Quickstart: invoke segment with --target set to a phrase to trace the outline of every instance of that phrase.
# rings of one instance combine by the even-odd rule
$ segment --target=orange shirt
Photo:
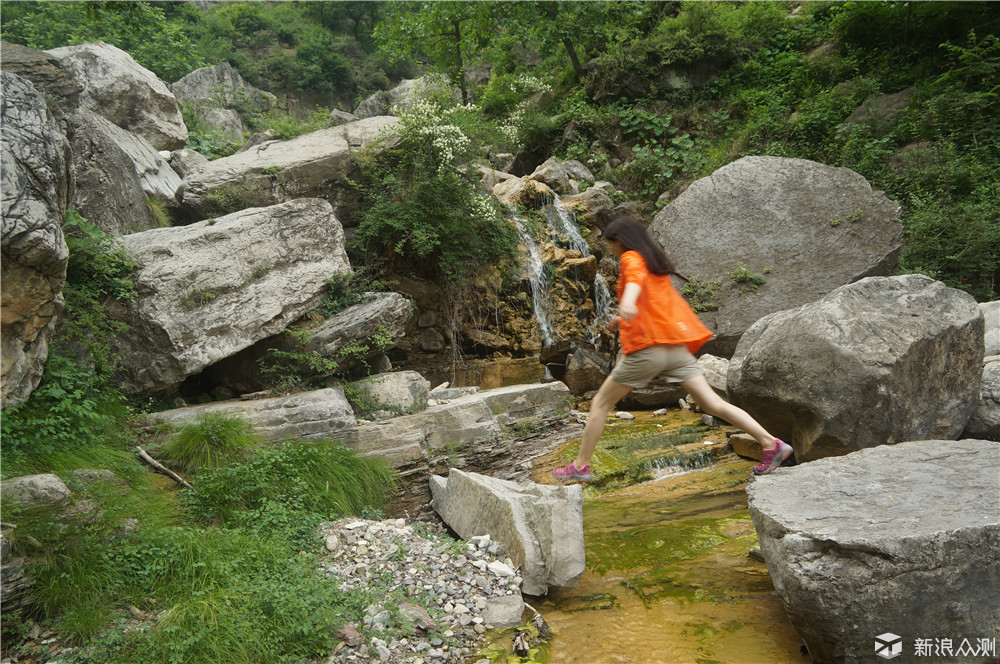
[[[623,352],[627,354],[655,345],[664,344],[678,345],[684,344],[692,354],[714,335],[702,322],[673,285],[669,275],[655,275],[649,272],[645,261],[638,252],[630,250],[621,254],[617,291],[617,296],[620,303],[626,283],[636,283],[642,288],[637,302],[638,314],[631,322],[620,320],[619,331]]]

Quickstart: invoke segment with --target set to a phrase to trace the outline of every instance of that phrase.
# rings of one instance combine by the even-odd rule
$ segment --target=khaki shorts
[[[642,388],[661,374],[665,374],[668,382],[682,382],[705,374],[694,357],[684,345],[656,345],[627,354],[615,367],[610,376],[616,382],[634,388]]]

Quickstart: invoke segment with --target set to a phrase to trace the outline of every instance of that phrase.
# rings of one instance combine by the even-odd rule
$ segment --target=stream
[[[725,432],[700,426],[699,415],[674,411],[665,419],[639,413],[636,421],[610,423],[598,448],[594,466],[622,479],[609,478],[586,488],[583,515],[587,568],[576,588],[553,589],[547,597],[525,599],[544,616],[554,635],[549,646],[535,656],[537,662],[598,662],[727,664],[808,663],[810,658],[800,652],[801,640],[787,620],[764,564],[747,556],[757,541],[744,493],[753,464],[725,450]],[[551,469],[573,458],[580,444],[577,438],[561,449],[537,460],[532,480],[552,484]],[[651,480],[629,484],[630,476],[642,479],[641,468]],[[687,433],[670,438],[675,430]],[[713,450],[708,456],[698,446]]]

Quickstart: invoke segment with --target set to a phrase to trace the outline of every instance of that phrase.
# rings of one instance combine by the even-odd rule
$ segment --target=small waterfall
[[[548,346],[552,344],[554,331],[548,319],[549,307],[547,292],[548,285],[545,266],[539,253],[537,245],[522,221],[511,207],[508,212],[514,221],[520,239],[527,249],[527,262],[526,269],[532,291],[532,295],[534,314],[543,338],[543,346]]]
[[[552,201],[543,201],[542,212],[549,224],[550,229],[562,234],[566,237],[568,248],[580,251],[584,257],[591,255],[588,244],[580,233],[576,220],[561,202],[557,193]]]

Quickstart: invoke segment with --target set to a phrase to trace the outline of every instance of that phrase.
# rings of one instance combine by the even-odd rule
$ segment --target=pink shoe
[[[774,448],[768,450],[764,450],[762,454],[762,462],[754,467],[753,472],[756,475],[763,475],[768,474],[778,467],[792,454],[792,447],[780,439],[775,439],[776,444]]]
[[[577,480],[585,482],[590,481],[592,477],[589,464],[581,468],[576,468],[574,461],[562,468],[557,468],[552,471],[555,478],[559,480]]]

